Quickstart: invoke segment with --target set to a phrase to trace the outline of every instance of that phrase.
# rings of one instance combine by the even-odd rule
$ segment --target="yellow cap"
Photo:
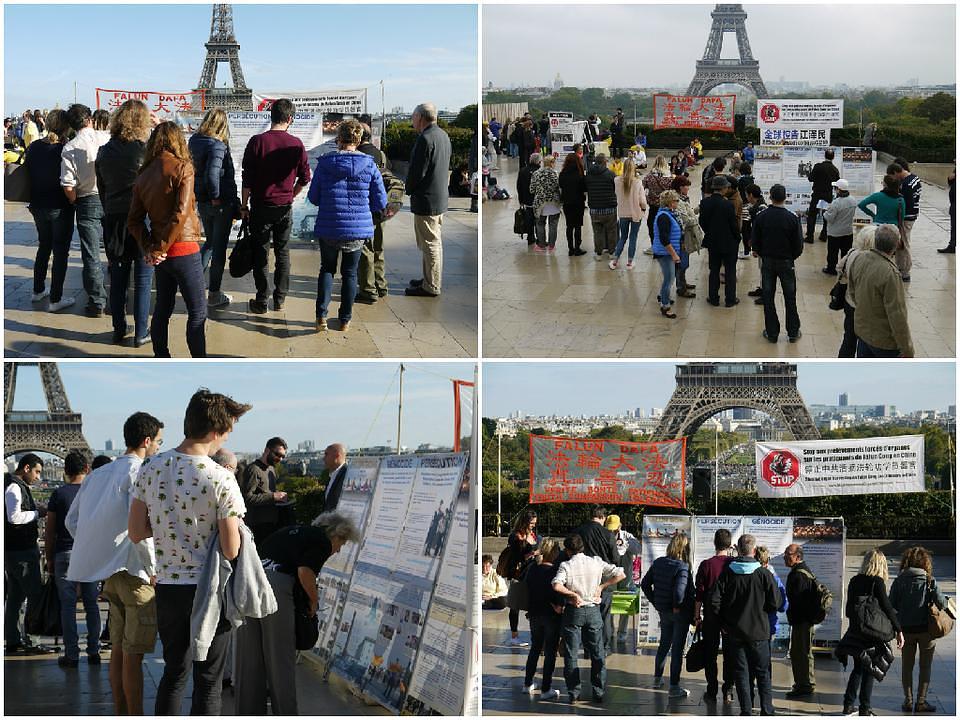
[[[620,529],[621,525],[620,519],[618,515],[613,514],[607,516],[605,524],[606,529],[614,532]]]

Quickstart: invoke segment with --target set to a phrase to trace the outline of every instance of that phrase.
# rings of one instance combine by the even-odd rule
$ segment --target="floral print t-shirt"
[[[134,486],[133,496],[146,504],[155,542],[158,582],[173,584],[195,584],[203,568],[208,541],[220,519],[244,516],[246,511],[241,491],[232,473],[205,456],[188,455],[170,449],[144,462]]]

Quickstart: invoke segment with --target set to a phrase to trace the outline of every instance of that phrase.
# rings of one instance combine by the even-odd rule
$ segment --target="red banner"
[[[567,438],[530,435],[530,503],[567,502],[606,504],[639,504],[680,508],[685,508],[685,438],[669,441],[640,443],[606,439]]]
[[[165,93],[153,91],[140,91],[112,90],[96,88],[96,99],[97,109],[105,109],[111,112],[117,109],[127,100],[140,100],[146,104],[151,113],[163,120],[173,119],[177,114],[188,113],[201,113],[205,108],[205,90],[195,90],[184,93]]]
[[[735,95],[702,96],[677,96],[666,94],[654,94],[654,130],[683,128],[734,133]]]

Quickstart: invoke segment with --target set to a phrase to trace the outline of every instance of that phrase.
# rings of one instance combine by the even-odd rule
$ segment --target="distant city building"
[[[310,453],[315,452],[315,441],[311,440],[308,440],[298,443],[297,450],[299,452]]]
[[[653,407],[650,414],[651,418],[660,418],[663,414],[663,408]]]
[[[735,420],[752,420],[754,417],[754,410],[747,408],[734,408],[732,411],[732,418]]]
[[[849,400],[847,393],[841,393],[839,396],[839,403],[838,401],[839,406],[845,407],[849,404],[848,400]]]
[[[564,84],[559,73],[557,73],[553,83],[553,89],[558,90],[564,87]]]
[[[105,441],[105,446],[104,446],[107,453],[111,453],[114,449],[113,442],[110,438]]]

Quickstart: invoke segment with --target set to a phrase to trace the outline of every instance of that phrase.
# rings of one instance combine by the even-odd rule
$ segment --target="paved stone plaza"
[[[413,219],[408,206],[386,224],[385,250],[389,295],[372,306],[356,303],[349,333],[314,331],[319,251],[316,244],[292,237],[290,291],[283,310],[262,315],[249,314],[247,306],[255,291],[252,275],[236,280],[224,273],[223,290],[234,297],[228,309],[210,311],[206,329],[208,354],[212,357],[477,357],[477,319],[478,215],[469,212],[469,199],[453,198],[443,225],[444,265],[442,296],[436,299],[404,296],[403,291],[410,279],[421,277],[421,256],[413,236]],[[63,296],[77,298],[74,306],[58,313],[46,312],[48,301],[31,303],[33,265],[36,249],[36,232],[31,215],[24,204],[6,202],[4,206],[4,301],[5,353],[7,358],[58,357],[152,357],[152,346],[132,347],[132,315],[127,315],[131,330],[124,347],[111,344],[112,326],[109,315],[94,320],[83,315],[86,299],[82,286],[78,235],[74,239]],[[185,310],[180,297],[170,327],[170,349],[174,357],[189,358],[185,340]],[[330,314],[334,318],[339,301],[339,282],[336,278]],[[271,287],[273,262],[271,251],[270,269]],[[131,296],[127,313],[133,313]],[[102,256],[105,275],[107,260]]]
[[[560,221],[556,255],[535,254],[513,230],[518,161],[499,157],[498,182],[515,196],[509,201],[486,202],[483,206],[483,348],[485,357],[679,357],[702,358],[735,357],[836,357],[842,337],[843,313],[828,309],[828,293],[836,279],[823,274],[827,243],[804,244],[804,254],[797,260],[798,304],[803,337],[792,345],[783,334],[775,346],[762,338],[763,312],[746,293],[759,285],[759,268],[754,258],[738,262],[737,291],[741,301],[735,308],[711,307],[706,301],[708,271],[706,250],[692,257],[687,281],[697,285],[695,299],[675,298],[675,321],[661,316],[656,298],[662,279],[657,263],[641,250],[651,245],[645,225],[640,230],[635,269],[626,271],[626,250],[616,271],[593,259],[593,239],[587,214],[583,231],[585,256],[571,258],[567,254],[564,219]],[[917,357],[955,357],[956,257],[935,252],[947,244],[949,231],[946,189],[924,182],[921,215],[912,231],[913,271],[907,294],[910,326]],[[700,172],[713,159],[709,157],[691,170],[691,203],[700,204]],[[782,324],[784,316],[782,296],[778,291],[777,304]]]
[[[539,702],[539,692],[531,696],[521,691],[527,648],[513,648],[506,645],[510,635],[507,611],[483,611],[483,655],[482,706],[484,715],[556,714],[641,716],[646,715],[738,715],[740,710],[736,702],[731,706],[704,704],[702,697],[706,687],[703,672],[690,677],[684,669],[680,684],[691,692],[684,700],[667,700],[668,688],[652,689],[654,649],[643,649],[641,656],[633,655],[633,644],[607,658],[607,695],[603,705],[582,701],[574,707],[568,705],[563,678],[563,658],[558,658],[552,686],[561,692],[560,700]],[[780,652],[773,660],[773,705],[779,714],[802,715],[841,715],[842,697],[849,676],[837,660],[826,654],[816,655],[817,690],[810,702],[785,700],[784,693],[793,686],[789,659]],[[956,631],[936,643],[929,703],[936,705],[938,715],[956,716]],[[902,715],[901,665],[899,653],[895,650],[897,657],[883,682],[874,685],[872,710],[878,715]],[[945,593],[956,596],[955,557],[935,558],[935,576]],[[847,555],[845,572],[847,580],[858,571],[862,556]],[[581,658],[580,665],[584,692],[589,696],[589,662]],[[529,641],[529,625],[522,613],[520,622],[521,638]],[[898,561],[890,566],[891,578],[897,574]],[[538,673],[535,683],[540,686],[542,673]]]
[[[4,716],[37,716],[56,717],[86,715],[113,715],[113,704],[108,673],[110,651],[103,651],[101,666],[89,666],[83,656],[77,669],[67,670],[58,667],[56,654],[28,657],[4,658]],[[304,658],[296,665],[297,695],[301,715],[390,715],[380,705],[369,705],[354,696],[335,678],[328,682],[321,677],[318,665]],[[147,715],[152,715],[158,686],[163,672],[161,645],[158,640],[154,653],[144,658],[144,710]],[[222,715],[235,715],[235,689],[229,688],[223,691]],[[182,714],[189,714],[192,680],[188,680]],[[78,618],[81,648],[85,642],[85,617],[80,611]],[[40,638],[39,643],[52,646],[53,638]],[[106,619],[107,603],[101,603],[101,616]]]

